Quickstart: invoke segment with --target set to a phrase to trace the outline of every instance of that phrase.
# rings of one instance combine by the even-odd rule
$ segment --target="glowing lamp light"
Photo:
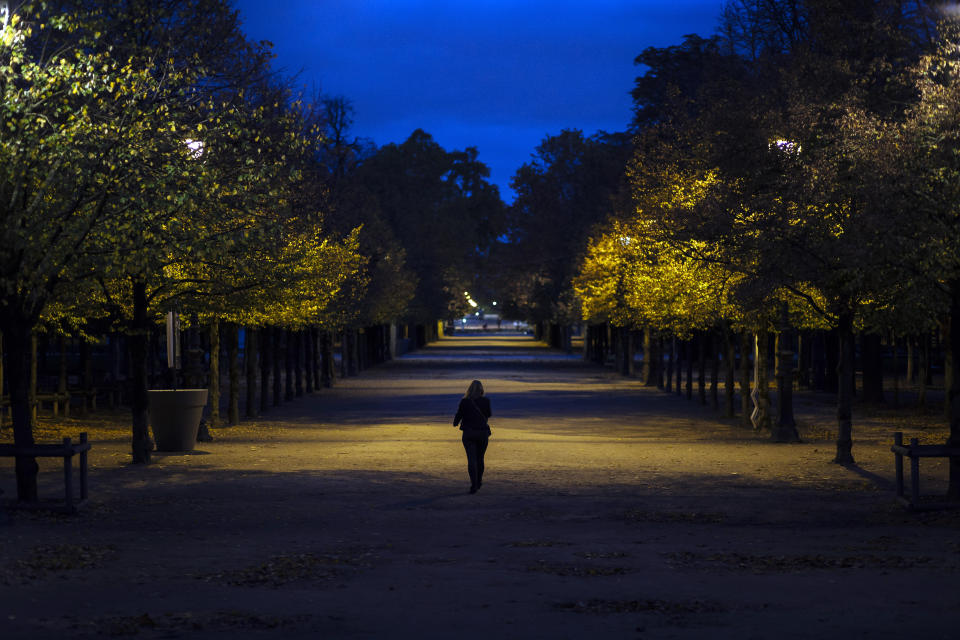
[[[492,304],[493,306],[497,306],[497,302],[495,301],[493,301]]]
[[[776,139],[769,144],[771,149],[775,147],[782,152],[792,154],[799,153],[801,150],[801,145],[798,143],[793,141],[782,139]]]
[[[204,150],[204,146],[203,142],[199,140],[189,139],[185,139],[184,143],[187,147],[191,156],[195,159],[199,159],[203,154]]]
[[[478,305],[474,300],[470,299],[467,300],[467,301],[470,306],[474,308],[476,308]]]

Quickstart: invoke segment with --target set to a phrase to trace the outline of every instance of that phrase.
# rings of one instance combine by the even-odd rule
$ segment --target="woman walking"
[[[459,425],[462,432],[462,442],[467,455],[469,476],[471,481],[470,493],[474,495],[481,486],[484,469],[484,456],[491,432],[487,420],[492,414],[489,399],[485,397],[482,383],[478,380],[473,380],[469,386],[465,396],[461,399],[453,422],[454,427]]]

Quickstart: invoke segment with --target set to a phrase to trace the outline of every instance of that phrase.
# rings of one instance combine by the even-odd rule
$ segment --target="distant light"
[[[470,294],[466,291],[464,291],[464,295],[469,298],[470,296]]]
[[[481,313],[477,312],[476,311],[475,316],[478,316],[478,318],[480,314]]]
[[[776,139],[769,144],[771,148],[775,147],[783,152],[793,154],[798,153],[802,150],[800,144],[796,142],[783,139]]]
[[[467,301],[470,306],[474,308],[476,308],[478,305],[474,300],[470,299],[467,300]]]
[[[492,303],[493,306],[496,306],[497,304],[496,300],[495,302],[494,300]]]
[[[204,151],[204,145],[202,141],[198,140],[189,139],[185,139],[184,142],[186,146],[190,149],[190,154],[193,158],[198,159],[203,155]]]

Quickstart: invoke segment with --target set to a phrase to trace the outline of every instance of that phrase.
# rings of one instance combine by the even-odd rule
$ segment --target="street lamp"
[[[201,141],[187,138],[184,141],[185,146],[187,147],[192,158],[196,159],[200,159],[204,152],[204,143]]]

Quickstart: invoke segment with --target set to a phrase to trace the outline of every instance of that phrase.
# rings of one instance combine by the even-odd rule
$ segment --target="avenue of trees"
[[[503,205],[474,149],[448,153],[421,130],[402,144],[380,148],[351,136],[352,111],[348,99],[321,96],[304,102],[271,70],[269,44],[248,42],[228,0],[23,0],[4,3],[0,36],[0,350],[4,358],[0,383],[9,396],[15,445],[27,447],[34,443],[38,336],[47,346],[58,341],[63,363],[65,344],[79,342],[89,362],[90,343],[122,345],[134,463],[150,462],[147,388],[177,382],[155,370],[163,316],[178,311],[184,326],[184,384],[211,387],[211,422],[219,420],[220,348],[227,354],[230,385],[229,422],[238,421],[239,336],[243,327],[249,415],[294,394],[333,382],[333,343],[342,343],[344,373],[354,373],[365,363],[388,357],[389,324],[421,342],[437,332],[436,320],[463,312],[462,290],[475,271],[475,260],[502,231]],[[37,463],[29,456],[15,460],[19,500],[37,500]]]
[[[246,416],[334,382],[334,344],[341,346],[341,376],[390,357],[399,342],[421,345],[468,310],[464,290],[481,300],[501,300],[501,315],[532,322],[539,337],[569,350],[572,325],[585,323],[585,357],[603,362],[611,351],[620,372],[631,374],[635,349],[643,349],[643,382],[692,395],[695,377],[702,403],[724,382],[726,414],[735,416],[735,388],[739,385],[742,420],[781,442],[797,440],[791,401],[794,370],[804,385],[837,393],[837,463],[853,464],[854,357],[859,349],[864,400],[883,399],[883,346],[916,354],[922,394],[934,335],[944,347],[950,444],[960,446],[960,29],[946,3],[929,0],[731,0],[725,4],[716,34],[641,52],[629,130],[588,135],[572,128],[546,137],[512,179],[517,201],[505,206],[475,148],[446,151],[424,130],[382,148],[354,135],[350,99],[320,95],[305,100],[271,69],[269,44],[247,41],[228,0],[13,0],[0,15],[0,388],[10,400],[15,445],[34,444],[38,343],[60,350],[60,391],[65,391],[67,346],[75,343],[88,370],[91,345],[111,348],[114,385],[122,380],[131,410],[132,461],[149,463],[148,387],[176,384],[210,388],[210,423],[219,422],[221,349],[229,380],[228,423],[239,421],[241,376],[246,378]],[[182,318],[184,363],[180,377],[158,366],[163,316],[172,310]],[[24,455],[15,460],[19,499],[36,500],[37,462]],[[960,498],[960,459],[952,461],[949,494]],[[770,395],[769,363],[774,365],[777,393]]]
[[[636,60],[643,70],[634,87],[633,143],[618,184],[608,180],[601,193],[593,194],[565,249],[565,269],[552,279],[541,271],[529,274],[540,283],[561,284],[552,301],[575,300],[568,308],[539,307],[551,322],[567,322],[578,314],[592,326],[606,325],[632,362],[631,336],[643,334],[647,382],[670,385],[671,368],[682,343],[690,394],[691,361],[700,361],[699,382],[703,394],[703,362],[713,360],[713,380],[721,359],[727,362],[728,413],[732,415],[735,353],[757,355],[755,424],[781,442],[797,439],[790,401],[791,376],[798,347],[807,372],[812,358],[822,379],[836,373],[838,432],[835,462],[853,464],[851,400],[854,394],[854,345],[859,335],[865,399],[882,399],[881,338],[893,345],[921,345],[937,332],[946,352],[945,372],[951,445],[960,445],[960,221],[958,217],[960,132],[960,28],[943,3],[890,0],[735,0],[726,4],[717,33],[709,38],[691,35],[677,46],[647,49]],[[578,177],[588,175],[595,163],[582,151],[573,163],[554,153],[545,168],[532,164],[516,175],[521,207],[579,194],[575,180],[540,194],[545,178],[573,164]],[[776,336],[777,416],[772,413],[766,377],[768,338]],[[605,142],[601,155],[613,163],[623,152],[622,144]],[[960,467],[952,465],[949,494],[960,497]],[[743,400],[750,396],[750,375],[740,374]],[[588,355],[595,337],[587,330]]]

